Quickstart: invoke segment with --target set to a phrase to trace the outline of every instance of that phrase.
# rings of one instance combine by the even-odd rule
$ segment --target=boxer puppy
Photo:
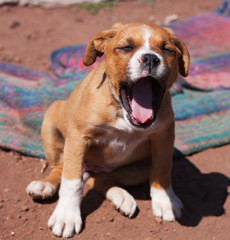
[[[60,185],[58,204],[49,220],[48,225],[56,236],[70,237],[81,231],[82,223],[80,208],[83,186],[85,180],[107,198],[123,214],[129,217],[133,216],[137,207],[135,200],[122,186],[139,184],[149,179],[152,208],[154,215],[168,221],[173,221],[181,216],[183,205],[174,192],[171,185],[171,172],[174,141],[174,117],[169,90],[179,74],[187,77],[189,65],[189,53],[183,42],[175,36],[171,30],[150,24],[138,23],[123,24],[117,23],[110,29],[97,34],[88,45],[83,61],[86,66],[93,64],[97,58],[105,54],[105,59],[95,69],[91,71],[72,93],[66,101],[59,100],[53,103],[45,113],[42,129],[42,136],[46,156],[52,168],[51,175],[39,181],[32,181],[27,188],[26,192],[34,198],[45,198],[52,197],[58,190]]]

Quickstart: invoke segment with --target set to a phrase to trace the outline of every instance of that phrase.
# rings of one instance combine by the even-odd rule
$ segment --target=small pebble
[[[102,219],[100,219],[96,221],[97,224],[101,224],[102,223]]]
[[[76,22],[81,23],[85,22],[84,21],[84,19],[82,18],[76,18]]]
[[[20,58],[21,57],[15,56],[13,59],[13,61],[17,63],[21,63],[22,62]],[[22,157],[18,156],[16,158],[17,162],[19,160],[21,160],[21,158]]]
[[[158,217],[154,217],[154,219],[157,224],[161,224],[163,222],[162,218]]]
[[[27,32],[25,33],[24,34],[27,39],[31,39],[32,38],[32,34]]]
[[[25,206],[22,206],[21,209],[21,211],[25,211],[25,212],[29,211],[29,207]]]
[[[12,230],[11,235],[14,236],[15,236],[15,234]]]
[[[167,16],[164,21],[164,24],[167,25],[178,20],[178,18],[179,18],[177,14],[173,14],[168,16]]]
[[[14,29],[20,26],[21,25],[20,22],[16,21],[13,21],[9,27],[12,29]]]
[[[14,57],[14,61],[17,62],[21,62],[22,61],[21,58],[17,57]],[[17,162],[18,161],[22,160],[22,156],[18,155],[16,158]]]

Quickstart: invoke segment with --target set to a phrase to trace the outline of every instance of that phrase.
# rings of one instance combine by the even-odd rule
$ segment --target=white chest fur
[[[109,125],[103,125],[103,132],[100,136],[95,142],[95,147],[98,147],[98,151],[102,151],[103,161],[106,165],[113,166],[119,165],[127,160],[138,146],[141,143],[147,139],[148,135],[145,131],[141,131],[133,128],[130,124],[125,121],[124,119],[120,118],[116,125],[113,126]]]

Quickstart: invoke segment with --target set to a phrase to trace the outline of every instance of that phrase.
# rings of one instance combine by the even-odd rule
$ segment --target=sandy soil
[[[175,191],[184,203],[184,212],[180,221],[173,223],[159,221],[153,217],[150,203],[148,183],[127,189],[136,197],[139,210],[137,216],[132,219],[126,218],[113,209],[110,203],[106,201],[97,193],[85,187],[85,195],[82,205],[82,213],[85,224],[82,233],[72,239],[103,240],[107,239],[132,240],[184,239],[188,240],[199,239],[205,240],[216,239],[225,240],[230,239],[229,225],[230,219],[230,199],[228,195],[230,188],[230,144],[219,148],[210,149],[186,158],[174,160],[173,183]],[[120,3],[110,12],[100,11],[98,15],[91,15],[87,11],[74,7],[63,9],[44,10],[37,8],[23,8],[8,6],[0,7],[0,61],[11,63],[43,71],[51,72],[48,62],[48,57],[50,52],[60,47],[80,43],[88,42],[94,34],[109,27],[116,21],[126,22],[137,21],[163,22],[166,16],[176,13],[182,19],[199,14],[212,11],[218,6],[220,0],[189,0],[185,1],[155,0],[153,6],[142,1],[128,1]],[[0,151],[0,235],[0,240],[11,239],[25,240],[33,239],[40,240],[56,238],[47,227],[47,222],[57,202],[57,197],[45,202],[34,202],[25,192],[26,185],[32,180],[40,178],[47,174],[49,169],[43,174],[41,173],[42,163],[39,159],[22,156],[18,153]]]

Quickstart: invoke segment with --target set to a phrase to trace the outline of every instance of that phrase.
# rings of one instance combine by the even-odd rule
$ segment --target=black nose
[[[154,54],[146,54],[142,56],[142,60],[145,66],[151,69],[158,66],[160,63],[160,61],[158,57]]]

